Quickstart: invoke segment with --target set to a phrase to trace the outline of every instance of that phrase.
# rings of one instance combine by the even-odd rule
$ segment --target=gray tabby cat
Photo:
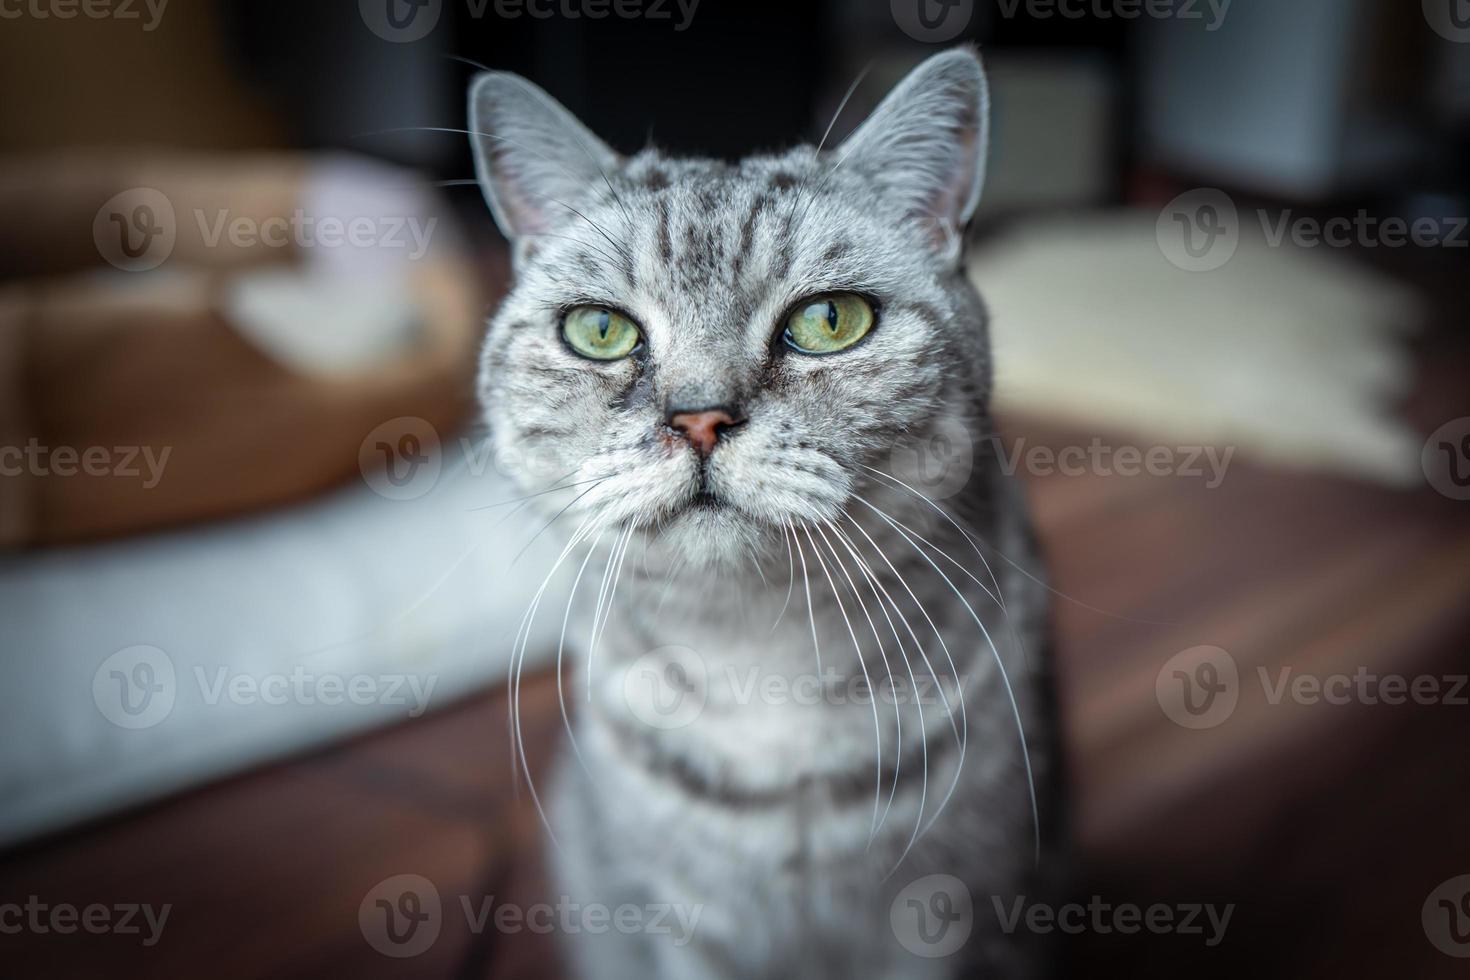
[[[568,957],[578,977],[952,977],[978,966],[988,976],[1035,975],[1041,962],[1007,918],[1019,895],[1034,901],[1037,864],[1054,849],[1056,753],[1043,646],[1045,599],[1023,504],[993,455],[986,409],[991,372],[984,307],[961,270],[961,235],[979,200],[987,141],[987,84],[974,52],[954,49],[924,62],[843,145],[722,162],[615,153],[541,90],[513,74],[478,76],[469,99],[478,176],[497,222],[514,244],[515,283],[491,323],[478,385],[498,451],[545,520],[570,529],[558,565],[578,569],[562,633],[578,655],[564,682],[574,721],[546,805],[559,896],[576,908],[609,910],[568,931]],[[969,479],[935,488],[928,446],[952,446]]]

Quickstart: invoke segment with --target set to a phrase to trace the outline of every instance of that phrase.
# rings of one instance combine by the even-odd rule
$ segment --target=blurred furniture
[[[0,170],[0,609],[6,640],[0,659],[0,712],[26,737],[0,744],[0,845],[13,843],[451,701],[501,676],[509,650],[484,648],[521,612],[499,551],[524,544],[514,530],[494,531],[499,513],[479,509],[513,493],[479,438],[459,433],[468,413],[489,273],[474,264],[433,192],[410,173],[359,158],[284,154],[217,158],[160,153],[65,153],[10,158]],[[279,685],[325,677],[326,694],[277,702],[271,690],[235,697],[217,679]],[[360,677],[394,688],[370,703],[345,702],[341,686]]]
[[[0,443],[25,449],[32,457],[0,481],[0,548],[75,541],[246,512],[308,497],[358,472],[360,443],[377,425],[403,415],[443,428],[456,426],[468,408],[484,299],[475,272],[435,198],[412,174],[356,158],[279,155],[221,158],[73,152],[13,158],[0,165]],[[349,239],[344,229],[360,225],[368,234]]]
[[[1141,161],[1198,178],[1287,199],[1319,200],[1378,187],[1413,170],[1426,159],[1431,135],[1419,110],[1432,82],[1404,68],[1423,65],[1456,46],[1429,31],[1419,4],[1389,0],[1295,0],[1291,3],[1231,3],[1217,24],[1170,18],[1146,20],[1141,32],[1139,99]]]

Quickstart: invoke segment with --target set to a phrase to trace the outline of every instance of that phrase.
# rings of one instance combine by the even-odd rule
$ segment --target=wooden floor
[[[1070,975],[1307,977],[1464,976],[1468,962],[1441,954],[1425,936],[1420,909],[1436,884],[1470,871],[1470,707],[1269,704],[1255,668],[1323,675],[1358,671],[1437,676],[1470,673],[1470,508],[1426,489],[1403,493],[1336,478],[1283,473],[1236,461],[1217,490],[1178,477],[1044,477],[1028,482],[1058,589],[1087,604],[1058,600],[1060,674],[1076,806],[1075,834],[1085,871],[1081,895],[1111,902],[1232,902],[1236,907],[1223,943],[1211,949],[1198,937],[1085,934],[1065,941]],[[502,694],[488,693],[437,714],[0,856],[0,904],[42,894],[50,902],[172,905],[161,942],[145,949],[135,936],[0,934],[0,977],[406,977],[555,976],[549,942],[533,933],[472,933],[460,906],[489,894],[528,903],[538,898],[536,819],[512,787]],[[1239,706],[1226,723],[1189,731],[1167,720],[1154,691],[1159,670],[1174,653],[1205,643],[1229,650],[1243,673]],[[393,959],[374,951],[359,928],[359,905],[377,882],[401,873],[432,881],[445,907],[439,939],[416,959]],[[1409,411],[1424,431],[1470,411],[1470,354],[1464,341],[1445,335],[1422,350],[1429,379]],[[559,729],[552,688],[544,675],[524,691],[525,732],[537,767]],[[1011,420],[1008,431],[1057,444],[1091,437]]]

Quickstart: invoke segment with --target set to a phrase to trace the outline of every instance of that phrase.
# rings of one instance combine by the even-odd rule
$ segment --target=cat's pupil
[[[606,340],[610,324],[610,315],[608,311],[603,310],[599,312],[598,328],[601,339]]]
[[[838,313],[835,303],[829,300],[826,304],[826,320],[831,332],[836,335],[838,331]]]

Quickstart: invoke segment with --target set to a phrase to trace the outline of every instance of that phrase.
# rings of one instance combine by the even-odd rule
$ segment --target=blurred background
[[[1058,662],[1084,904],[1234,907],[1224,935],[1089,927],[1057,936],[1073,976],[1462,976],[1470,953],[1470,705],[1470,353],[1465,286],[1470,245],[1470,5],[1461,0],[856,0],[764,5],[728,0],[0,0],[0,458],[0,976],[556,976],[551,938],[472,915],[486,902],[544,901],[536,820],[507,756],[505,681],[515,627],[556,547],[503,501],[515,495],[476,422],[471,385],[483,319],[509,279],[507,252],[471,179],[463,95],[477,64],[524,73],[623,153],[645,146],[726,158],[847,133],[912,64],[952,43],[978,43],[991,77],[994,120],[988,185],[966,261],[993,310],[1000,454],[1026,484],[1057,589]],[[559,731],[546,623],[533,635],[521,703],[533,771],[540,771]],[[421,911],[424,929],[410,935],[385,926],[378,902]],[[958,461],[934,446],[939,493]]]

